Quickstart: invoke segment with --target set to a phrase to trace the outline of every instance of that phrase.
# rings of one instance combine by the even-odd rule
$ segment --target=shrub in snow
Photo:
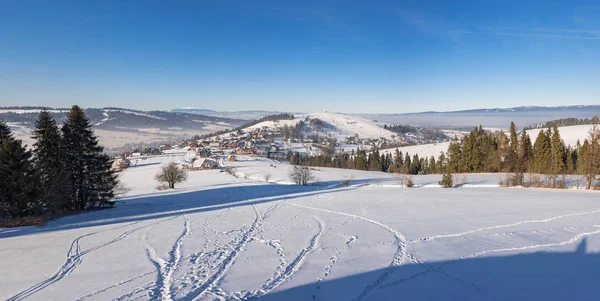
[[[447,173],[442,175],[442,179],[438,182],[443,188],[452,188],[454,187],[453,180],[453,176],[451,173]]]
[[[353,177],[351,177],[343,179],[340,183],[340,187],[348,187],[352,185]]]
[[[160,183],[166,183],[170,189],[175,189],[175,184],[187,181],[187,176],[188,176],[186,171],[179,167],[174,163],[172,162],[162,167],[160,172],[154,178]]]
[[[314,176],[312,175],[312,171],[307,167],[294,166],[290,172],[289,174],[290,178],[296,185],[305,186],[307,185],[309,181],[314,180]]]
[[[395,177],[400,186],[410,188],[414,187],[414,183],[412,179],[412,176],[407,174],[396,174]]]

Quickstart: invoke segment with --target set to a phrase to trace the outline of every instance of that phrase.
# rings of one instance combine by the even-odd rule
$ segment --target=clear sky
[[[596,1],[355,1],[351,0],[329,1],[241,0],[195,1],[60,1],[0,0],[0,106],[21,105],[69,106],[74,103],[86,107],[115,106],[146,110],[191,107],[225,110],[339,111],[350,113],[383,113],[533,105],[600,104],[600,3]]]

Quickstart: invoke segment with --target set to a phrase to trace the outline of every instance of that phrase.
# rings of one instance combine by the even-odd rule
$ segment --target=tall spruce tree
[[[558,128],[555,125],[552,131],[551,142],[551,157],[550,168],[549,172],[553,175],[557,175],[563,173],[565,168],[565,147],[560,135]]]
[[[507,156],[508,168],[511,172],[516,170],[517,169],[518,169],[519,162],[517,152],[518,154],[518,148],[519,144],[518,137],[516,129],[516,125],[512,122],[511,121],[509,133],[510,133],[510,138],[509,148],[507,151]]]
[[[592,118],[593,125],[589,132],[589,138],[585,140],[579,151],[578,158],[578,172],[586,177],[586,189],[591,189],[594,180],[599,173],[600,175],[600,128],[598,125],[598,117]]]
[[[39,114],[35,124],[35,129],[32,133],[32,138],[36,141],[33,145],[34,164],[39,176],[40,200],[48,210],[55,211],[62,209],[64,206],[63,201],[65,196],[65,189],[69,184],[65,175],[65,167],[61,158],[61,136],[59,128],[56,122],[52,116],[48,111],[44,110]]]
[[[75,105],[67,114],[67,118],[62,128],[63,141],[62,148],[66,170],[71,184],[68,188],[70,210],[85,210],[106,205],[115,193],[115,188],[118,182],[115,174],[110,171],[110,159],[107,155],[103,154],[103,147],[98,144],[98,139],[94,134],[90,123],[84,112],[80,107]]]
[[[529,134],[524,129],[519,138],[518,159],[519,165],[518,163],[517,170],[519,172],[532,171],[533,159],[533,148]]]
[[[31,161],[31,152],[26,149],[22,144],[21,140],[13,139],[9,132],[5,139],[1,139],[0,150],[0,216],[9,218],[20,217],[40,213],[41,208],[38,201],[37,177]]]
[[[542,174],[548,174],[550,170],[551,163],[551,144],[549,136],[547,132],[541,130],[538,135],[534,144],[533,149],[533,160],[534,172]]]
[[[9,128],[4,120],[0,119],[0,143],[5,140],[13,137],[10,128]]]

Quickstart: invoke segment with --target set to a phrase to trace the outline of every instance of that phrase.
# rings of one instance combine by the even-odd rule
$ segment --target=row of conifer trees
[[[88,118],[80,107],[74,106],[67,114],[65,122],[60,128],[50,112],[41,110],[31,137],[36,141],[31,150],[15,137],[5,122],[0,120],[0,180],[0,218],[13,218],[34,215],[49,215],[88,210],[111,205],[118,182],[117,175],[110,171],[111,159],[103,151],[103,147],[99,145]]]
[[[383,155],[377,150],[368,153],[360,149],[350,154],[332,156],[322,155],[304,158],[295,153],[289,155],[290,163],[300,165],[329,167],[411,174],[454,173],[480,173],[484,172],[531,173],[554,176],[566,174],[579,174],[587,177],[586,186],[589,190],[596,175],[600,174],[600,130],[598,126],[598,117],[593,117],[592,126],[587,139],[573,146],[565,144],[561,138],[559,129],[555,126],[546,130],[541,130],[533,143],[528,133],[524,131],[518,134],[514,123],[511,123],[509,133],[499,132],[486,132],[480,125],[461,139],[455,138],[450,144],[447,152],[443,152],[437,157],[421,158],[417,155],[403,154],[397,148],[393,155],[389,153]]]

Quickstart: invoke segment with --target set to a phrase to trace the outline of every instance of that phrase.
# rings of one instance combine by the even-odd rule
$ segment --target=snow
[[[442,142],[440,143],[436,143],[417,145],[409,146],[387,149],[380,150],[380,154],[387,154],[389,153],[393,155],[395,154],[395,150],[397,149],[402,152],[403,157],[408,153],[411,157],[416,154],[421,158],[428,158],[433,155],[437,160],[441,152],[447,153],[450,142]]]
[[[158,191],[153,177],[163,163],[184,160],[186,153],[175,153],[167,156],[148,157],[120,174],[122,180],[131,190],[119,200],[116,208],[61,218],[43,227],[26,227],[0,230],[0,268],[5,276],[0,278],[0,299],[15,300],[240,300],[258,298],[266,300],[594,300],[600,291],[596,283],[600,256],[600,204],[597,191],[506,188],[493,187],[502,175],[492,174],[463,175],[466,188],[452,189],[435,188],[439,175],[415,176],[415,183],[424,188],[399,188],[392,174],[323,168],[313,170],[318,183],[305,187],[290,185],[287,175],[290,165],[273,160],[238,155],[238,162],[220,161],[235,170],[237,177],[215,170],[189,172],[189,180],[168,191]],[[351,187],[339,187],[340,180],[353,178]]]
[[[7,113],[23,114],[32,113],[39,113],[43,110],[41,109],[0,109],[0,114]],[[64,113],[69,111],[67,110],[47,110],[48,112],[53,113]]]
[[[296,119],[290,120],[265,121],[261,122],[249,127],[245,128],[244,130],[248,131],[252,131],[258,129],[266,128],[273,129],[281,129],[286,125],[290,127],[292,127],[296,125],[301,119],[297,118]]]
[[[341,139],[358,134],[360,138],[378,138],[383,137],[389,139],[398,135],[377,125],[375,122],[358,116],[348,115],[337,113],[313,113],[308,115],[311,119],[317,118],[333,126],[335,129],[329,129],[326,131],[332,133],[339,139]]]
[[[144,113],[140,112],[126,110],[118,109],[107,109],[103,110],[104,113],[117,112],[123,113],[125,114],[129,114],[147,117],[150,118],[160,120],[167,120],[164,118],[160,117]]]
[[[574,147],[577,143],[578,139],[583,145],[584,140],[589,138],[589,131],[593,125],[576,125],[573,126],[558,127],[559,132],[565,144],[566,145],[570,145]],[[527,131],[533,143],[534,143],[541,129],[533,129]]]
[[[441,143],[437,143],[417,145],[396,148],[404,154],[405,156],[407,152],[412,156],[417,153],[420,158],[433,156],[437,159],[439,156],[440,152],[447,153],[450,142],[445,142]],[[578,125],[576,126],[572,126],[558,127],[559,132],[565,144],[566,145],[570,145],[574,147],[578,141],[582,142],[589,137],[589,131],[592,126],[590,125]],[[541,129],[535,129],[527,131],[531,139],[533,145]],[[386,154],[389,153],[394,154],[396,149],[395,147],[390,149],[380,150],[380,153]]]

